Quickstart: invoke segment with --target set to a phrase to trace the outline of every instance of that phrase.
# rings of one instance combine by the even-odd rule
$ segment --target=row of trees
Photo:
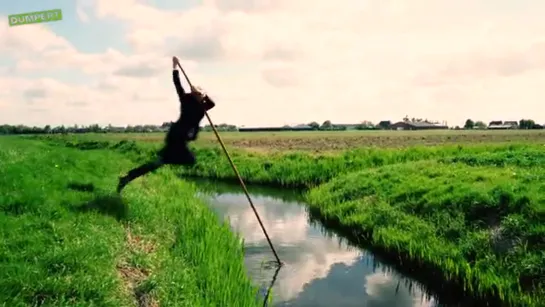
[[[166,122],[161,125],[136,125],[134,126],[130,125],[123,127],[117,127],[110,125],[102,127],[97,124],[86,126],[75,125],[73,126],[59,126],[53,127],[49,125],[43,127],[20,125],[0,125],[0,135],[21,134],[55,134],[78,133],[138,133],[163,132],[167,130],[171,124],[170,122]],[[216,126],[217,131],[236,131],[237,127],[235,125],[221,124]],[[211,131],[213,127],[206,125],[202,129],[206,131]]]
[[[361,130],[389,129],[392,122],[390,121],[382,121],[377,124],[367,120],[351,127],[352,129]],[[345,125],[335,125],[331,123],[331,121],[327,120],[320,125],[316,122],[312,122],[307,124],[315,130],[345,130],[349,128]],[[536,124],[535,120],[527,119],[520,119],[517,123],[517,129],[544,129],[543,125]],[[487,129],[488,125],[482,121],[474,121],[471,119],[467,119],[463,128],[457,126],[453,129]],[[446,125],[446,123],[441,123],[437,121],[428,120],[428,119],[417,118],[405,116],[402,121],[416,123],[442,124]]]
[[[163,132],[167,130],[172,123],[170,122],[165,122],[161,125],[140,125],[120,127],[109,125],[101,127],[97,124],[86,126],[81,126],[77,125],[71,126],[59,126],[53,127],[49,125],[42,127],[19,125],[0,125],[0,135],[13,134],[53,134],[76,133],[134,133]],[[382,121],[377,124],[367,120],[355,125],[335,125],[330,120],[326,120],[321,125],[315,121],[308,124],[313,130],[326,130],[330,131],[351,129],[364,130],[389,129],[392,121]],[[482,121],[474,121],[471,119],[467,119],[463,127],[457,127],[454,129],[485,129],[489,126]],[[528,119],[520,119],[517,124],[519,129],[543,129],[543,126],[536,124],[534,120]],[[238,126],[223,123],[215,126],[218,131],[238,131]],[[439,124],[438,122],[419,118],[409,118],[407,115],[403,120],[407,122],[424,122],[428,123]],[[203,127],[203,131],[211,131],[212,127],[208,125]]]
[[[347,125],[335,125],[331,123],[331,121],[327,120],[320,125],[316,122],[312,122],[307,125],[311,126],[314,130],[344,130],[348,129],[365,130],[390,129],[392,122],[389,120],[380,121],[380,122],[376,124],[370,121],[365,120],[355,125],[348,125],[351,127],[347,127]],[[442,124],[438,121],[430,120],[422,118],[419,118],[406,116],[402,119],[404,122],[438,124]],[[447,123],[442,123],[445,125]]]
[[[378,124],[374,124],[373,122],[365,120],[358,124],[349,126],[345,125],[334,125],[331,121],[327,120],[320,125],[316,122],[312,122],[307,125],[316,130],[324,130],[328,131],[343,130],[351,129],[362,130],[366,130],[387,129],[391,125],[391,121],[383,121]]]
[[[312,129],[317,130],[346,130],[346,127],[341,125],[335,125],[330,122],[332,121],[326,120],[321,125],[316,122],[315,121],[308,124]]]
[[[543,126],[535,123],[535,121],[530,119],[522,119],[518,121],[517,125],[518,129],[543,129]],[[466,129],[486,129],[488,126],[484,122],[480,121],[476,121],[476,122],[471,119],[467,119],[463,128]]]
[[[485,129],[487,128],[487,124],[482,121],[478,121],[474,122],[473,120],[469,119],[468,120],[467,119],[463,128],[466,129]]]
[[[73,126],[59,126],[53,127],[49,125],[42,127],[19,125],[0,125],[0,135],[15,134],[54,134],[77,133],[138,133],[163,132],[167,130],[172,123],[166,122],[161,125],[141,125],[118,127],[110,125],[102,127],[97,124],[86,126],[75,125]],[[321,125],[316,122],[307,124],[315,130],[347,130],[347,125],[334,125],[328,120]],[[378,129],[378,126],[369,121],[364,121],[352,128],[363,130]],[[238,131],[238,126],[223,123],[215,126],[218,131]],[[212,131],[212,127],[206,124],[203,128],[204,131]],[[386,126],[390,124],[388,120]]]

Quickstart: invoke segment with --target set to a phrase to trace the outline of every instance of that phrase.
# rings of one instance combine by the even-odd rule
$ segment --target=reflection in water
[[[348,245],[338,237],[324,230],[320,225],[310,224],[305,206],[298,202],[294,197],[284,196],[284,200],[276,197],[266,196],[264,191],[257,192],[250,188],[255,206],[284,265],[278,273],[272,292],[274,306],[355,306],[382,307],[401,306],[405,307],[422,306],[436,306],[432,299],[426,298],[418,287],[414,287],[399,276],[382,265],[376,262],[371,254]],[[263,264],[275,260],[257,220],[243,193],[227,192],[224,184],[208,183],[205,188],[207,201],[221,217],[230,220],[231,227],[244,238],[245,245],[246,265],[253,280],[263,289],[264,295],[276,271],[275,267],[267,268]]]
[[[266,290],[266,294],[262,297],[264,297],[263,302],[264,300],[264,306],[268,306],[267,305],[269,302],[270,295],[273,287],[274,287],[275,284],[279,273],[281,268],[281,266],[277,266],[277,268],[276,268],[273,276],[269,285]]]

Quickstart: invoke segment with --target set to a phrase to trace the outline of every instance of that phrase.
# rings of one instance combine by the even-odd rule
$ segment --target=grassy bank
[[[417,146],[400,149],[378,148],[365,148],[353,149],[332,154],[312,154],[305,152],[275,153],[257,153],[234,147],[229,148],[230,153],[240,173],[246,181],[253,183],[289,187],[311,187],[324,183],[337,176],[358,170],[400,163],[406,163],[423,160],[434,159],[465,159],[470,163],[470,158],[482,154],[502,156],[506,153],[523,159],[530,154],[530,159],[545,158],[545,156],[539,156],[543,146],[533,144],[520,143],[518,144],[489,144],[470,146],[457,145],[439,146]],[[133,160],[139,162],[145,161],[154,155],[156,150],[161,146],[161,142],[138,142],[131,140],[115,141],[99,135],[74,135],[64,136],[56,135],[51,137],[39,136],[35,138],[53,144],[86,150],[99,149],[109,149],[122,153]],[[228,180],[234,179],[233,171],[220,147],[198,146],[193,146],[197,159],[197,165],[190,169],[180,168],[181,173],[187,175]]]
[[[545,210],[543,192],[545,186],[542,182],[545,176],[532,170],[489,167],[471,167],[460,164],[447,164],[429,161],[397,165],[352,173],[335,179],[309,192],[308,201],[325,220],[353,229],[376,245],[384,247],[387,251],[405,255],[441,272],[446,280],[456,280],[462,283],[471,291],[477,294],[496,296],[512,304],[518,303],[522,306],[542,306],[544,302],[545,250]]]
[[[419,264],[421,268],[438,273],[445,280],[458,285],[474,295],[482,297],[496,298],[508,305],[527,306],[545,306],[545,203],[544,190],[545,158],[541,145],[529,144],[500,145],[415,147],[400,150],[378,149],[359,149],[332,155],[316,156],[303,153],[264,155],[235,151],[234,160],[246,181],[291,186],[319,187],[310,190],[307,201],[328,224],[342,226],[356,232],[369,243],[382,249],[385,253],[397,255]],[[232,172],[219,151],[200,149],[199,154],[199,166],[186,172],[193,175],[218,178],[233,178]]]
[[[437,272],[442,279],[459,285],[475,295],[495,297],[507,304],[525,306],[543,306],[545,298],[545,244],[544,240],[545,200],[541,195],[545,189],[542,183],[545,159],[541,145],[527,143],[466,146],[411,147],[402,149],[356,149],[335,154],[316,155],[307,153],[261,154],[232,149],[234,160],[245,181],[293,187],[312,187],[307,197],[309,204],[328,223],[349,229],[362,239],[389,254],[418,263],[422,269]],[[147,159],[158,145],[131,142],[93,141],[56,137],[49,141],[81,149],[106,148],[123,153],[135,160]],[[233,180],[233,172],[219,148],[197,147],[196,152],[199,162],[196,167],[183,171],[187,175]]]
[[[194,196],[193,187],[178,180],[167,169],[127,186],[122,199],[112,194],[118,175],[133,166],[135,162],[116,152],[104,150],[84,151],[63,147],[52,147],[43,142],[0,137],[0,301],[9,306],[253,306],[259,305],[255,298],[256,291],[246,276],[240,240],[232,235],[227,225],[220,225],[212,212]]]

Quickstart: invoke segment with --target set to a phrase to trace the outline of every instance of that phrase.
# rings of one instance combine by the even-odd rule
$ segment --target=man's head
[[[200,100],[202,100],[206,95],[205,93],[200,87],[196,86],[192,86],[191,89],[191,95],[192,95]]]

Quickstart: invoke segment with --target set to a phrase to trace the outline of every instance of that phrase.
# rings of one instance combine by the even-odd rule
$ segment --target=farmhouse
[[[448,129],[448,126],[424,122],[417,122],[401,121],[394,124],[390,125],[390,129],[395,130],[433,130],[442,129],[440,130]]]
[[[315,130],[311,126],[303,124],[299,124],[299,125],[289,127],[289,130],[302,131],[308,131]]]
[[[498,130],[513,129],[518,129],[518,122],[514,121],[504,121],[506,122],[498,121],[491,121],[488,126],[488,129]]]

